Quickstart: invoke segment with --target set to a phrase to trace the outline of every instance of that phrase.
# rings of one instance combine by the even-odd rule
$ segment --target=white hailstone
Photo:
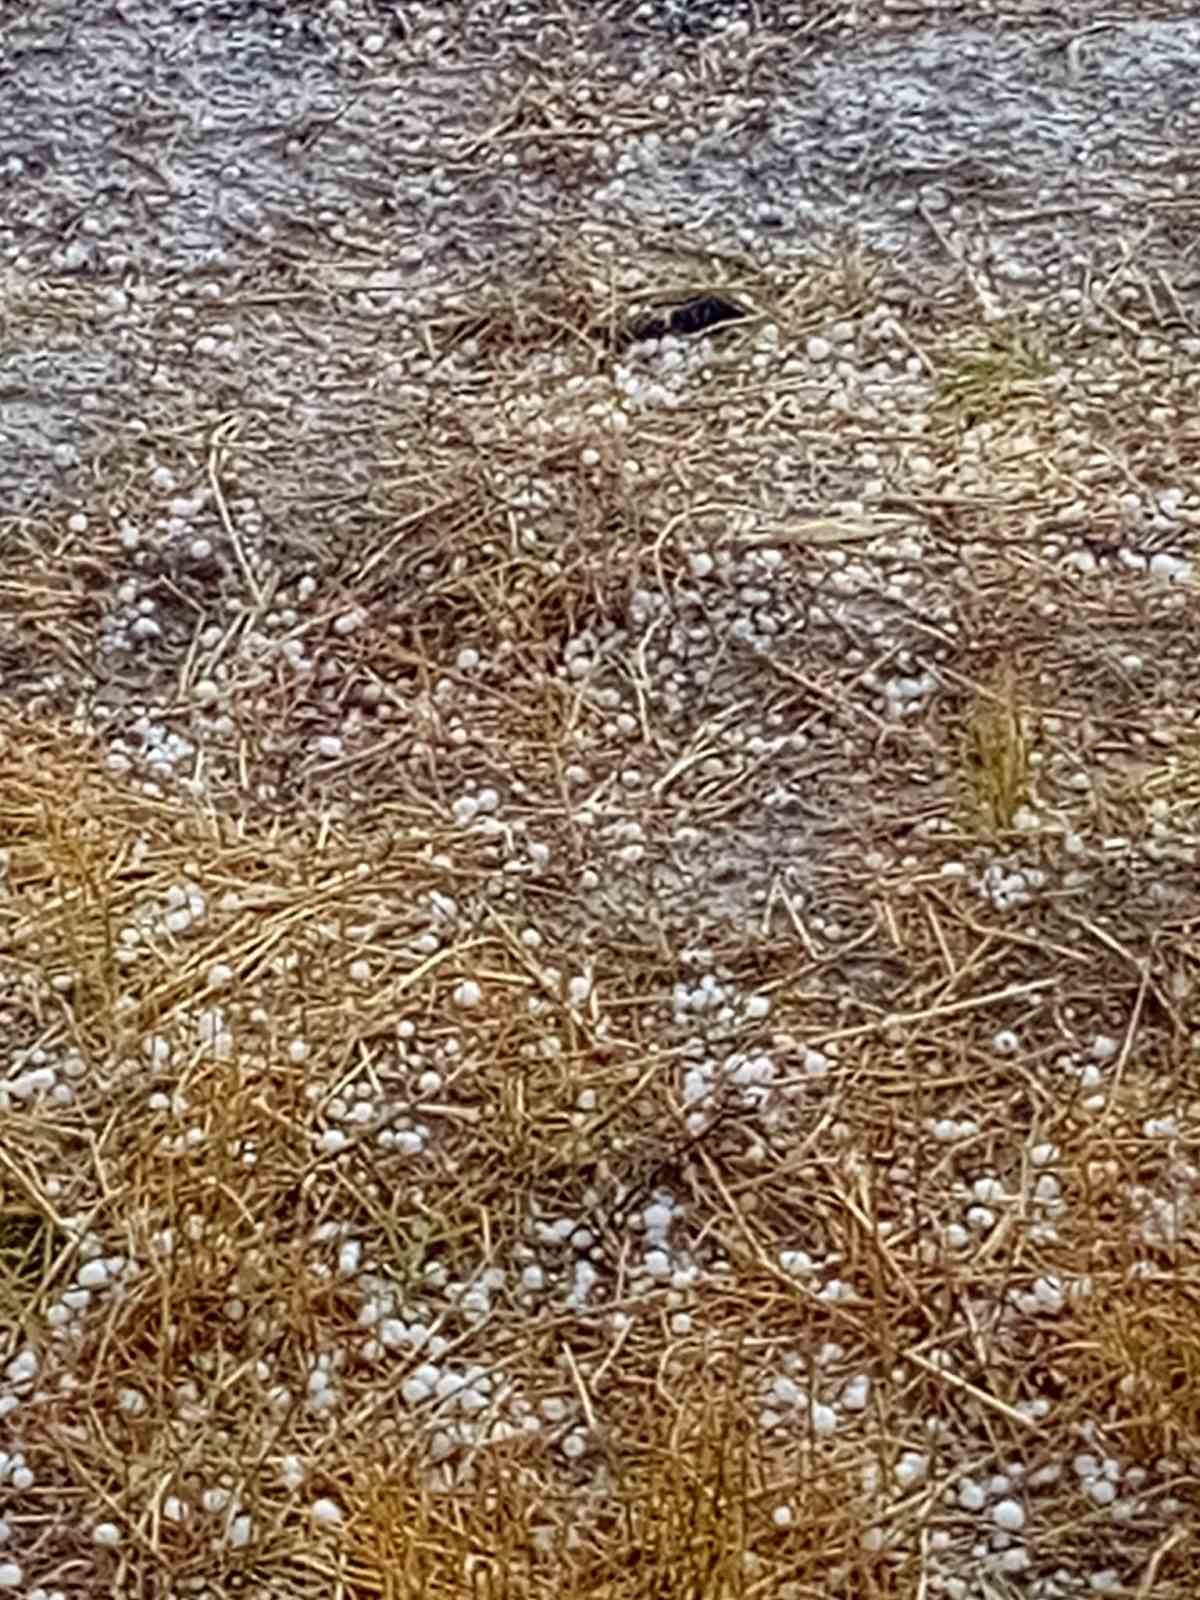
[[[992,1519],[996,1527],[1002,1531],[1016,1534],[1024,1529],[1026,1521],[1025,1509],[1020,1502],[1012,1498],[1005,1498],[997,1502],[992,1508]]]
[[[592,990],[592,978],[588,975],[579,975],[570,979],[567,990],[568,1003],[576,1008],[583,1006],[589,1000]]]
[[[338,1257],[338,1271],[341,1277],[352,1277],[359,1271],[362,1257],[362,1247],[359,1241],[353,1240],[348,1240],[341,1246]]]
[[[791,1506],[786,1504],[775,1507],[772,1512],[772,1521],[775,1527],[785,1530],[791,1527],[794,1521],[794,1512]]]
[[[93,1289],[105,1287],[110,1283],[110,1277],[108,1265],[103,1259],[97,1259],[85,1263],[77,1272],[77,1282],[82,1289]]]
[[[369,961],[364,958],[360,958],[350,963],[348,975],[353,983],[363,985],[369,983],[371,976],[371,967]]]
[[[453,999],[455,1004],[462,1009],[470,1009],[479,1006],[483,997],[479,984],[472,980],[464,980],[457,985],[453,992]]]
[[[220,990],[226,988],[232,980],[234,975],[232,968],[226,964],[218,962],[213,964],[208,970],[206,977],[207,987],[211,990]]]
[[[427,1400],[433,1392],[433,1385],[420,1375],[424,1369],[421,1369],[405,1380],[401,1387],[401,1394],[406,1403],[413,1406],[420,1404]]]
[[[800,1250],[785,1250],[780,1251],[779,1259],[781,1268],[790,1275],[797,1276],[809,1274],[815,1271],[815,1264],[807,1252]]]
[[[341,1525],[344,1520],[344,1514],[340,1506],[330,1498],[320,1498],[311,1505],[311,1515],[313,1520],[318,1526],[329,1527],[335,1527]]]
[[[219,700],[221,691],[219,685],[212,679],[205,678],[197,681],[193,687],[192,695],[195,703],[203,707],[211,706]]]
[[[23,1350],[5,1367],[5,1377],[15,1387],[28,1382],[37,1377],[37,1357],[32,1350]]]
[[[1163,583],[1181,583],[1189,580],[1192,573],[1192,565],[1188,560],[1163,552],[1152,555],[1149,564],[1150,576]]]
[[[1066,1303],[1066,1296],[1061,1282],[1056,1276],[1045,1276],[1036,1280],[1033,1287],[1032,1296],[1038,1310],[1055,1315],[1062,1310]]]
[[[829,1280],[819,1292],[818,1298],[824,1301],[833,1302],[842,1302],[855,1299],[855,1292],[852,1285],[842,1280],[834,1278]]]
[[[571,1460],[578,1460],[586,1454],[588,1446],[587,1435],[581,1430],[573,1430],[562,1442],[563,1453]]]
[[[663,1235],[669,1230],[672,1224],[674,1215],[672,1208],[668,1205],[661,1202],[656,1202],[645,1209],[642,1215],[643,1224],[647,1232],[654,1235]]]
[[[523,1269],[521,1276],[522,1285],[528,1292],[536,1292],[542,1290],[545,1285],[545,1275],[542,1267],[536,1264],[530,1264]]]
[[[120,1528],[112,1522],[101,1522],[93,1528],[92,1535],[93,1543],[100,1547],[114,1549],[119,1547],[122,1541],[122,1536]]]
[[[810,1407],[810,1420],[814,1434],[820,1437],[827,1437],[836,1432],[838,1419],[836,1411],[828,1405],[814,1401]]]
[[[925,1454],[913,1451],[904,1451],[896,1464],[895,1475],[898,1483],[902,1489],[907,1489],[924,1481],[929,1469],[929,1457]]]
[[[653,1249],[647,1252],[644,1261],[645,1270],[651,1277],[660,1280],[668,1278],[671,1273],[671,1266],[668,1254],[662,1250]]]
[[[475,821],[478,814],[479,808],[477,799],[471,795],[463,795],[453,802],[452,809],[452,814],[457,825],[465,828]]]
[[[987,1503],[987,1497],[986,1490],[974,1480],[969,1478],[961,1480],[957,1493],[957,1500],[959,1505],[963,1510],[975,1513],[982,1511]]]
[[[345,637],[351,634],[363,625],[366,619],[361,609],[356,608],[338,616],[333,623],[333,630],[338,636]]]
[[[230,1525],[227,1536],[227,1541],[230,1547],[236,1549],[245,1548],[250,1542],[253,1536],[253,1522],[250,1515],[243,1513],[234,1518]]]
[[[466,647],[460,650],[456,658],[456,668],[461,672],[466,673],[474,670],[479,666],[481,658],[477,649]]]
[[[165,1519],[176,1524],[181,1523],[186,1517],[186,1505],[177,1495],[167,1495],[162,1502],[162,1513]]]
[[[0,1589],[14,1589],[20,1587],[23,1581],[23,1570],[18,1563],[11,1561],[0,1562]]]
[[[745,1003],[745,1017],[750,1020],[761,1020],[769,1014],[771,1009],[771,1002],[768,996],[762,995],[751,995]]]
[[[842,1392],[841,1401],[843,1408],[852,1412],[860,1412],[865,1410],[869,1402],[870,1394],[870,1378],[865,1375],[856,1375],[847,1382]]]
[[[1011,1030],[1003,1029],[995,1034],[992,1041],[992,1048],[994,1053],[1003,1057],[1011,1057],[1019,1051],[1019,1039],[1016,1033]]]
[[[1112,1059],[1118,1052],[1119,1046],[1117,1041],[1106,1035],[1096,1035],[1089,1051],[1094,1061],[1106,1061]]]
[[[818,363],[826,362],[833,354],[833,346],[830,341],[819,336],[813,336],[807,341],[806,350],[809,360]]]
[[[799,1405],[805,1398],[803,1390],[790,1376],[780,1376],[773,1381],[770,1391],[770,1397],[773,1403],[779,1406],[790,1407]]]
[[[324,735],[317,739],[315,747],[319,755],[324,759],[336,759],[342,755],[344,748],[343,740],[335,735]]]
[[[318,1140],[319,1147],[324,1154],[335,1154],[344,1149],[349,1142],[348,1136],[339,1129],[328,1129],[321,1134]]]

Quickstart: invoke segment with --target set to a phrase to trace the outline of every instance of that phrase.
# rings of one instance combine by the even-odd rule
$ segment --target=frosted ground
[[[1182,8],[988,8],[454,4],[426,7],[331,4],[26,4],[0,19],[0,1016],[0,1587],[20,1596],[349,1595],[1193,1597],[1200,1370],[1195,1308],[1200,643],[1195,592],[1200,25]],[[742,313],[711,332],[635,339],[639,319],[710,294]]]

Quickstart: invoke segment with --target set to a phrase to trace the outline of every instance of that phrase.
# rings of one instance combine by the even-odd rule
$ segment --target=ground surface
[[[1196,585],[1200,269],[1194,259],[1200,27],[1183,8],[699,5],[59,4],[0,12],[0,998],[5,1058],[0,1086],[0,1587],[31,1595],[948,1596],[1193,1595],[1200,1351],[1196,1328],[1200,688]],[[703,295],[739,313],[711,331],[644,336]]]

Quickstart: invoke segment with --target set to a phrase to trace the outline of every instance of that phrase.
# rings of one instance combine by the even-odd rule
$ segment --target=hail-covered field
[[[1197,1584],[1200,846],[1200,409],[1196,169],[1200,28],[1183,5],[1148,11],[649,3],[26,3],[0,16],[0,1590],[32,1600],[236,1596],[857,1600],[1115,1595],[1191,1600]]]

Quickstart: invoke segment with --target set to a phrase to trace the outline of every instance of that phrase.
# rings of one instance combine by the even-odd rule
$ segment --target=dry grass
[[[903,321],[904,337],[931,367],[929,433],[830,412],[825,384],[781,375],[756,340],[769,319],[782,349],[867,312],[888,286],[874,263],[812,262],[790,273],[647,242],[635,262],[589,240],[430,319],[424,398],[361,420],[370,486],[295,523],[309,459],[258,416],[218,448],[205,417],[169,440],[180,467],[213,485],[212,517],[249,483],[280,519],[268,536],[226,541],[217,605],[200,577],[142,568],[164,586],[162,642],[127,665],[132,687],[102,734],[73,725],[67,690],[42,688],[0,721],[0,981],[13,1069],[77,1061],[70,1098],[12,1097],[0,1126],[0,1282],[8,1356],[31,1346],[44,1372],[15,1415],[36,1482],[10,1517],[24,1566],[73,1593],[230,1593],[652,1600],[867,1600],[926,1595],[939,1569],[1008,1593],[989,1525],[959,1504],[959,1479],[1008,1472],[1026,1505],[1033,1572],[1115,1570],[1122,1594],[1191,1600],[1198,1566],[1182,1517],[1195,1504],[1198,1373],[1194,1255],[1197,661],[1193,601],[1110,572],[1089,583],[1046,552],[1067,474],[1103,523],[1129,473],[1191,448],[1147,427],[1125,432],[1122,467],[1086,480],[1033,336],[982,340],[972,306],[945,295]],[[684,402],[608,422],[588,407],[614,395],[611,330],[700,289],[733,296],[753,314],[716,334]],[[698,1125],[683,1093],[703,1023],[674,1010],[685,945],[704,944],[735,1001],[698,1054],[771,1053],[779,1076],[762,1104],[718,1078]],[[448,1342],[441,1362],[488,1367],[492,1401],[469,1428],[444,1401],[405,1398],[419,1350],[372,1351],[361,1311],[383,1289]],[[746,647],[713,622],[734,565],[697,596],[692,556],[702,547],[736,562],[779,551],[785,623],[771,652]],[[111,773],[104,754],[144,700],[196,737],[195,792]],[[87,631],[84,556],[24,529],[22,583],[50,567],[64,683]],[[696,1281],[648,1281],[631,1218],[664,1189]],[[1084,1448],[1146,1472],[1121,1523],[1084,1495],[1070,1464]],[[663,689],[650,645],[680,622],[712,646],[686,700]],[[51,1318],[85,1256],[130,1263],[76,1321]],[[454,800],[488,782],[505,786],[504,834],[455,825]],[[741,724],[762,715],[809,742],[771,757],[737,742]],[[885,684],[927,670],[938,683],[918,717],[889,714]],[[866,449],[885,455],[889,489],[871,507],[826,512],[858,491]],[[397,1133],[432,1130],[413,1154],[345,1115],[359,1091]],[[1040,875],[1014,911],[979,893],[989,869]],[[310,651],[305,675],[248,639],[268,629]],[[547,1244],[537,1229],[566,1216],[593,1235],[588,1250]],[[220,682],[227,726],[188,698],[200,680]],[[685,825],[708,851],[688,877],[672,855]],[[567,1299],[577,1253],[597,1269],[588,1304]],[[94,1551],[88,1529],[109,1517],[125,1531],[120,1552]],[[871,567],[835,621],[838,577],[859,560]],[[320,581],[302,618],[281,616],[303,572]],[[963,436],[986,410],[990,432],[964,477]],[[342,1524],[314,1530],[309,1508],[323,1496],[344,1508]],[[1117,328],[1108,357],[1135,372],[1137,339]],[[310,1383],[324,1361],[339,1402],[315,1410]],[[345,1241],[358,1241],[371,1294],[338,1261]],[[205,915],[176,930],[165,913],[199,892]],[[774,782],[791,783],[800,813],[766,809]],[[583,676],[564,665],[581,635],[596,640]],[[524,1293],[519,1270],[536,1259],[551,1288]],[[864,1405],[816,1425],[862,1379]],[[644,855],[602,830],[636,821]],[[505,1277],[473,1309],[465,1297],[497,1268]],[[1028,1301],[1040,1283],[1062,1287],[1057,1309]],[[27,616],[20,648],[50,649]],[[649,592],[662,619],[634,620]],[[785,1377],[802,1401],[770,1398]]]

